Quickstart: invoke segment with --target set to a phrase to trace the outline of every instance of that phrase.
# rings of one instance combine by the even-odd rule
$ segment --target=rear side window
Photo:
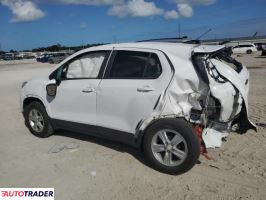
[[[117,51],[116,55],[113,62],[108,78],[117,79],[155,79],[159,77],[162,72],[161,64],[157,55],[153,53],[146,52],[128,51]]]
[[[244,47],[242,48],[249,47],[254,47],[251,45],[239,45],[239,47]]]

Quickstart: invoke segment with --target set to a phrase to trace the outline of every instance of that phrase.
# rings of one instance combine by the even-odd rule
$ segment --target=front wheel
[[[39,102],[33,102],[28,105],[25,108],[24,114],[26,126],[27,126],[33,135],[43,138],[48,137],[53,134],[53,129],[49,120],[49,118],[46,111],[44,106]]]
[[[198,138],[194,131],[189,123],[184,120],[178,119],[161,119],[161,120],[152,125],[148,129],[145,134],[144,138],[143,147],[146,157],[152,166],[156,169],[163,172],[170,174],[181,174],[186,172],[192,168],[196,163],[200,154],[200,147]]]

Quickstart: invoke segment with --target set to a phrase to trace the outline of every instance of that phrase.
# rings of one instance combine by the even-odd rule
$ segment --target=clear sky
[[[9,51],[11,49],[19,50],[28,49],[60,43],[62,45],[77,45],[95,43],[125,42],[146,39],[162,37],[177,37],[179,23],[181,28],[181,36],[186,35],[191,38],[195,38],[210,28],[213,30],[203,38],[213,38],[251,36],[256,32],[260,35],[266,35],[266,0],[0,0],[0,49]]]

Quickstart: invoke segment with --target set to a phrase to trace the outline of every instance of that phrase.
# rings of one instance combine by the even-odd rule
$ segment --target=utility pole
[[[117,43],[117,38],[115,34],[113,37],[113,42],[116,43]]]
[[[113,27],[112,25],[111,30],[113,38],[113,43],[117,43],[117,37],[115,29],[114,25]]]

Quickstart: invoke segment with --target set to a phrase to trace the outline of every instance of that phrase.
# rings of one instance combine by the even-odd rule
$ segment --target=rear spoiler
[[[226,45],[200,45],[196,46],[193,50],[193,53],[198,54],[213,53],[221,50],[227,47],[224,46]]]

